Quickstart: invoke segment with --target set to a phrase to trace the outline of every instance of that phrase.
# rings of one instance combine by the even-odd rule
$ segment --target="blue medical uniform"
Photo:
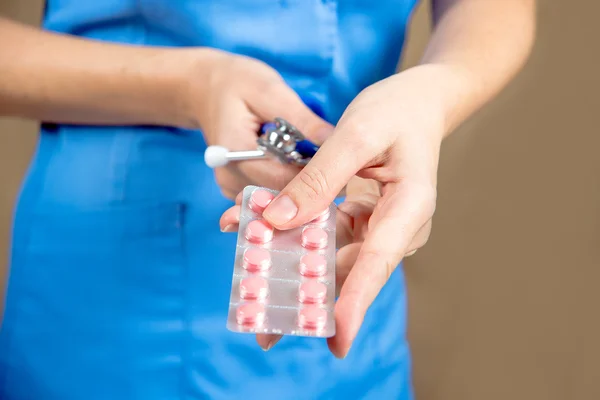
[[[20,196],[15,218],[6,309],[0,337],[0,399],[5,400],[52,400],[343,399],[403,400],[412,398],[409,351],[406,340],[405,288],[401,272],[398,268],[371,308],[349,355],[343,360],[334,359],[321,339],[285,337],[269,352],[262,352],[252,336],[225,330],[236,236],[219,233],[218,218],[232,204],[222,197],[211,172],[203,163],[204,144],[201,134],[170,127],[104,127],[43,124],[38,147]],[[348,103],[365,87],[394,73],[403,42],[406,25],[415,0],[48,0],[44,28],[92,39],[143,45],[176,46],[209,46],[261,59],[278,70],[293,89],[322,108],[327,119],[335,124]]]

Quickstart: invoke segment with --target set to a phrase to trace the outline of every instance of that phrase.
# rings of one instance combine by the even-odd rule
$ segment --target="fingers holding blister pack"
[[[279,231],[272,228],[262,217],[262,212],[277,193],[267,189],[250,186],[244,189],[240,215],[238,236],[227,326],[230,331],[250,333],[324,337],[335,336],[334,308],[335,296],[335,256],[336,252],[335,233],[336,206],[333,204],[312,222],[293,230]]]

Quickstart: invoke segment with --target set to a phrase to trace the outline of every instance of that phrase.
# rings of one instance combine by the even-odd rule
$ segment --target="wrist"
[[[167,111],[170,124],[179,127],[191,129],[202,129],[201,117],[210,100],[208,93],[210,85],[211,75],[216,68],[216,64],[223,58],[225,53],[211,48],[196,48],[192,49],[165,49],[163,54],[155,59],[149,60],[153,63],[150,67],[158,85],[164,88],[158,93],[168,93],[162,99],[162,108]]]
[[[442,139],[452,133],[454,129],[464,121],[474,110],[473,104],[479,93],[478,83],[467,70],[456,65],[441,63],[429,63],[415,67],[423,72],[427,83],[428,91],[432,97],[436,99],[439,109],[443,116],[444,124]]]

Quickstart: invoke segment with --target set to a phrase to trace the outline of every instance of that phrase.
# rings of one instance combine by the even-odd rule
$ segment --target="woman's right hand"
[[[318,144],[322,143],[333,130],[334,127],[313,113],[275,70],[263,62],[247,57],[216,51],[212,54],[212,60],[191,80],[190,93],[192,112],[196,114],[198,122],[208,145],[221,145],[233,151],[255,149],[258,131],[265,122],[270,122],[277,117],[283,118],[295,126],[310,140]],[[300,171],[298,167],[283,164],[276,159],[266,159],[232,163],[215,170],[216,180],[225,196],[232,199],[247,185],[256,185],[281,190]]]
[[[260,61],[209,48],[175,48],[136,46],[88,40],[71,36],[52,33],[10,21],[0,17],[0,114],[63,124],[106,125],[144,125],[175,126],[202,130],[209,145],[219,145],[235,150],[256,149],[257,134],[262,124],[280,116],[298,127],[311,140],[320,145],[333,128],[309,110],[275,70]],[[217,181],[225,195],[232,198],[249,183],[281,190],[300,170],[273,160],[257,160],[232,164],[215,170]]]

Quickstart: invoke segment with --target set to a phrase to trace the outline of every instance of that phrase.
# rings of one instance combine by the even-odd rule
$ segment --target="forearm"
[[[57,123],[115,125],[140,124],[168,125],[194,128],[197,124],[185,94],[188,89],[185,81],[184,70],[205,57],[208,63],[213,55],[211,50],[194,50],[193,58],[190,50],[155,48],[111,44],[56,34],[25,26],[0,18],[0,107],[0,115],[16,116]]]
[[[422,60],[423,67],[432,69],[440,77],[433,82],[442,95],[445,113],[445,124],[444,135],[448,134],[465,119],[494,96],[515,75],[525,62],[533,44],[535,27],[535,0],[506,0],[496,1],[474,0],[433,0],[434,28],[433,35]]]

